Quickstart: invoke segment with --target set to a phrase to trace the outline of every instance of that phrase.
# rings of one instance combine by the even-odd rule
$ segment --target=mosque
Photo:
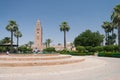
[[[33,49],[37,49],[41,51],[42,49],[43,51],[42,42],[42,28],[39,18],[36,23],[35,32],[35,38],[34,42]]]
[[[32,48],[35,49],[39,49],[37,50],[42,51],[45,47],[46,49],[45,44],[44,46],[42,41],[44,40],[42,40],[43,38],[42,34],[43,35],[42,31],[43,32],[40,20],[38,19],[36,23],[35,30],[35,35],[34,44]],[[62,45],[51,45],[51,47],[53,47],[57,50],[63,50],[64,48],[64,46]],[[71,47],[70,42],[67,42],[66,46],[68,50],[71,50],[72,46]]]

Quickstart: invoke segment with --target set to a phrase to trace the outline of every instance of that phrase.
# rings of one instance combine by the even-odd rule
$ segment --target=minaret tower
[[[36,24],[35,31],[35,37],[34,48],[37,48],[38,50],[42,50],[42,26],[41,28],[40,20],[38,19]]]

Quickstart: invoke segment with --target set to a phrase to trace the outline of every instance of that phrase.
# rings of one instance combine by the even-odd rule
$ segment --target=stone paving
[[[90,56],[86,56],[82,57],[80,56],[75,58],[85,58],[85,61],[77,63],[61,65],[45,66],[40,66],[24,67],[0,67],[0,80],[120,80],[120,58],[112,58],[100,57]]]
[[[27,56],[29,55],[23,56],[24,55],[17,56],[19,55],[14,56],[16,55],[12,56],[14,55],[4,55],[0,56],[0,67],[13,67],[28,66],[44,66],[55,65],[59,65],[68,64],[80,62],[86,60],[84,58],[80,58],[76,56],[66,55],[55,55],[57,54],[54,55],[44,56],[37,54],[37,56],[35,55]]]

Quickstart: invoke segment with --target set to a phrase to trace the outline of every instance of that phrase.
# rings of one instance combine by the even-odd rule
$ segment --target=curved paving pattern
[[[0,67],[0,80],[119,80],[120,78],[120,58],[107,58],[91,56],[80,57],[79,55],[79,57],[75,56],[74,58],[83,58],[86,60],[84,61],[71,64],[62,65],[46,66],[40,66],[24,67]]]
[[[32,56],[28,55],[23,55],[25,56],[19,55],[21,56],[15,55],[17,56],[13,55],[6,55],[0,56],[0,67],[13,67],[28,66],[41,66],[56,65],[68,64],[73,63],[80,62],[86,60],[83,58],[79,58],[73,57],[69,55],[55,55],[57,54],[53,55],[48,55],[44,56],[46,55],[42,55],[36,54],[38,55],[30,55]]]

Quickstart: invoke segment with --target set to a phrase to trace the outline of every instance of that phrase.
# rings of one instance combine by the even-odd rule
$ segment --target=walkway
[[[108,58],[98,57],[90,56],[86,56],[84,57],[79,57],[81,58],[85,58],[85,61],[77,63],[61,65],[47,66],[41,66],[25,67],[12,67],[14,68],[8,67],[0,67],[0,80],[119,80],[120,78],[120,58]]]

